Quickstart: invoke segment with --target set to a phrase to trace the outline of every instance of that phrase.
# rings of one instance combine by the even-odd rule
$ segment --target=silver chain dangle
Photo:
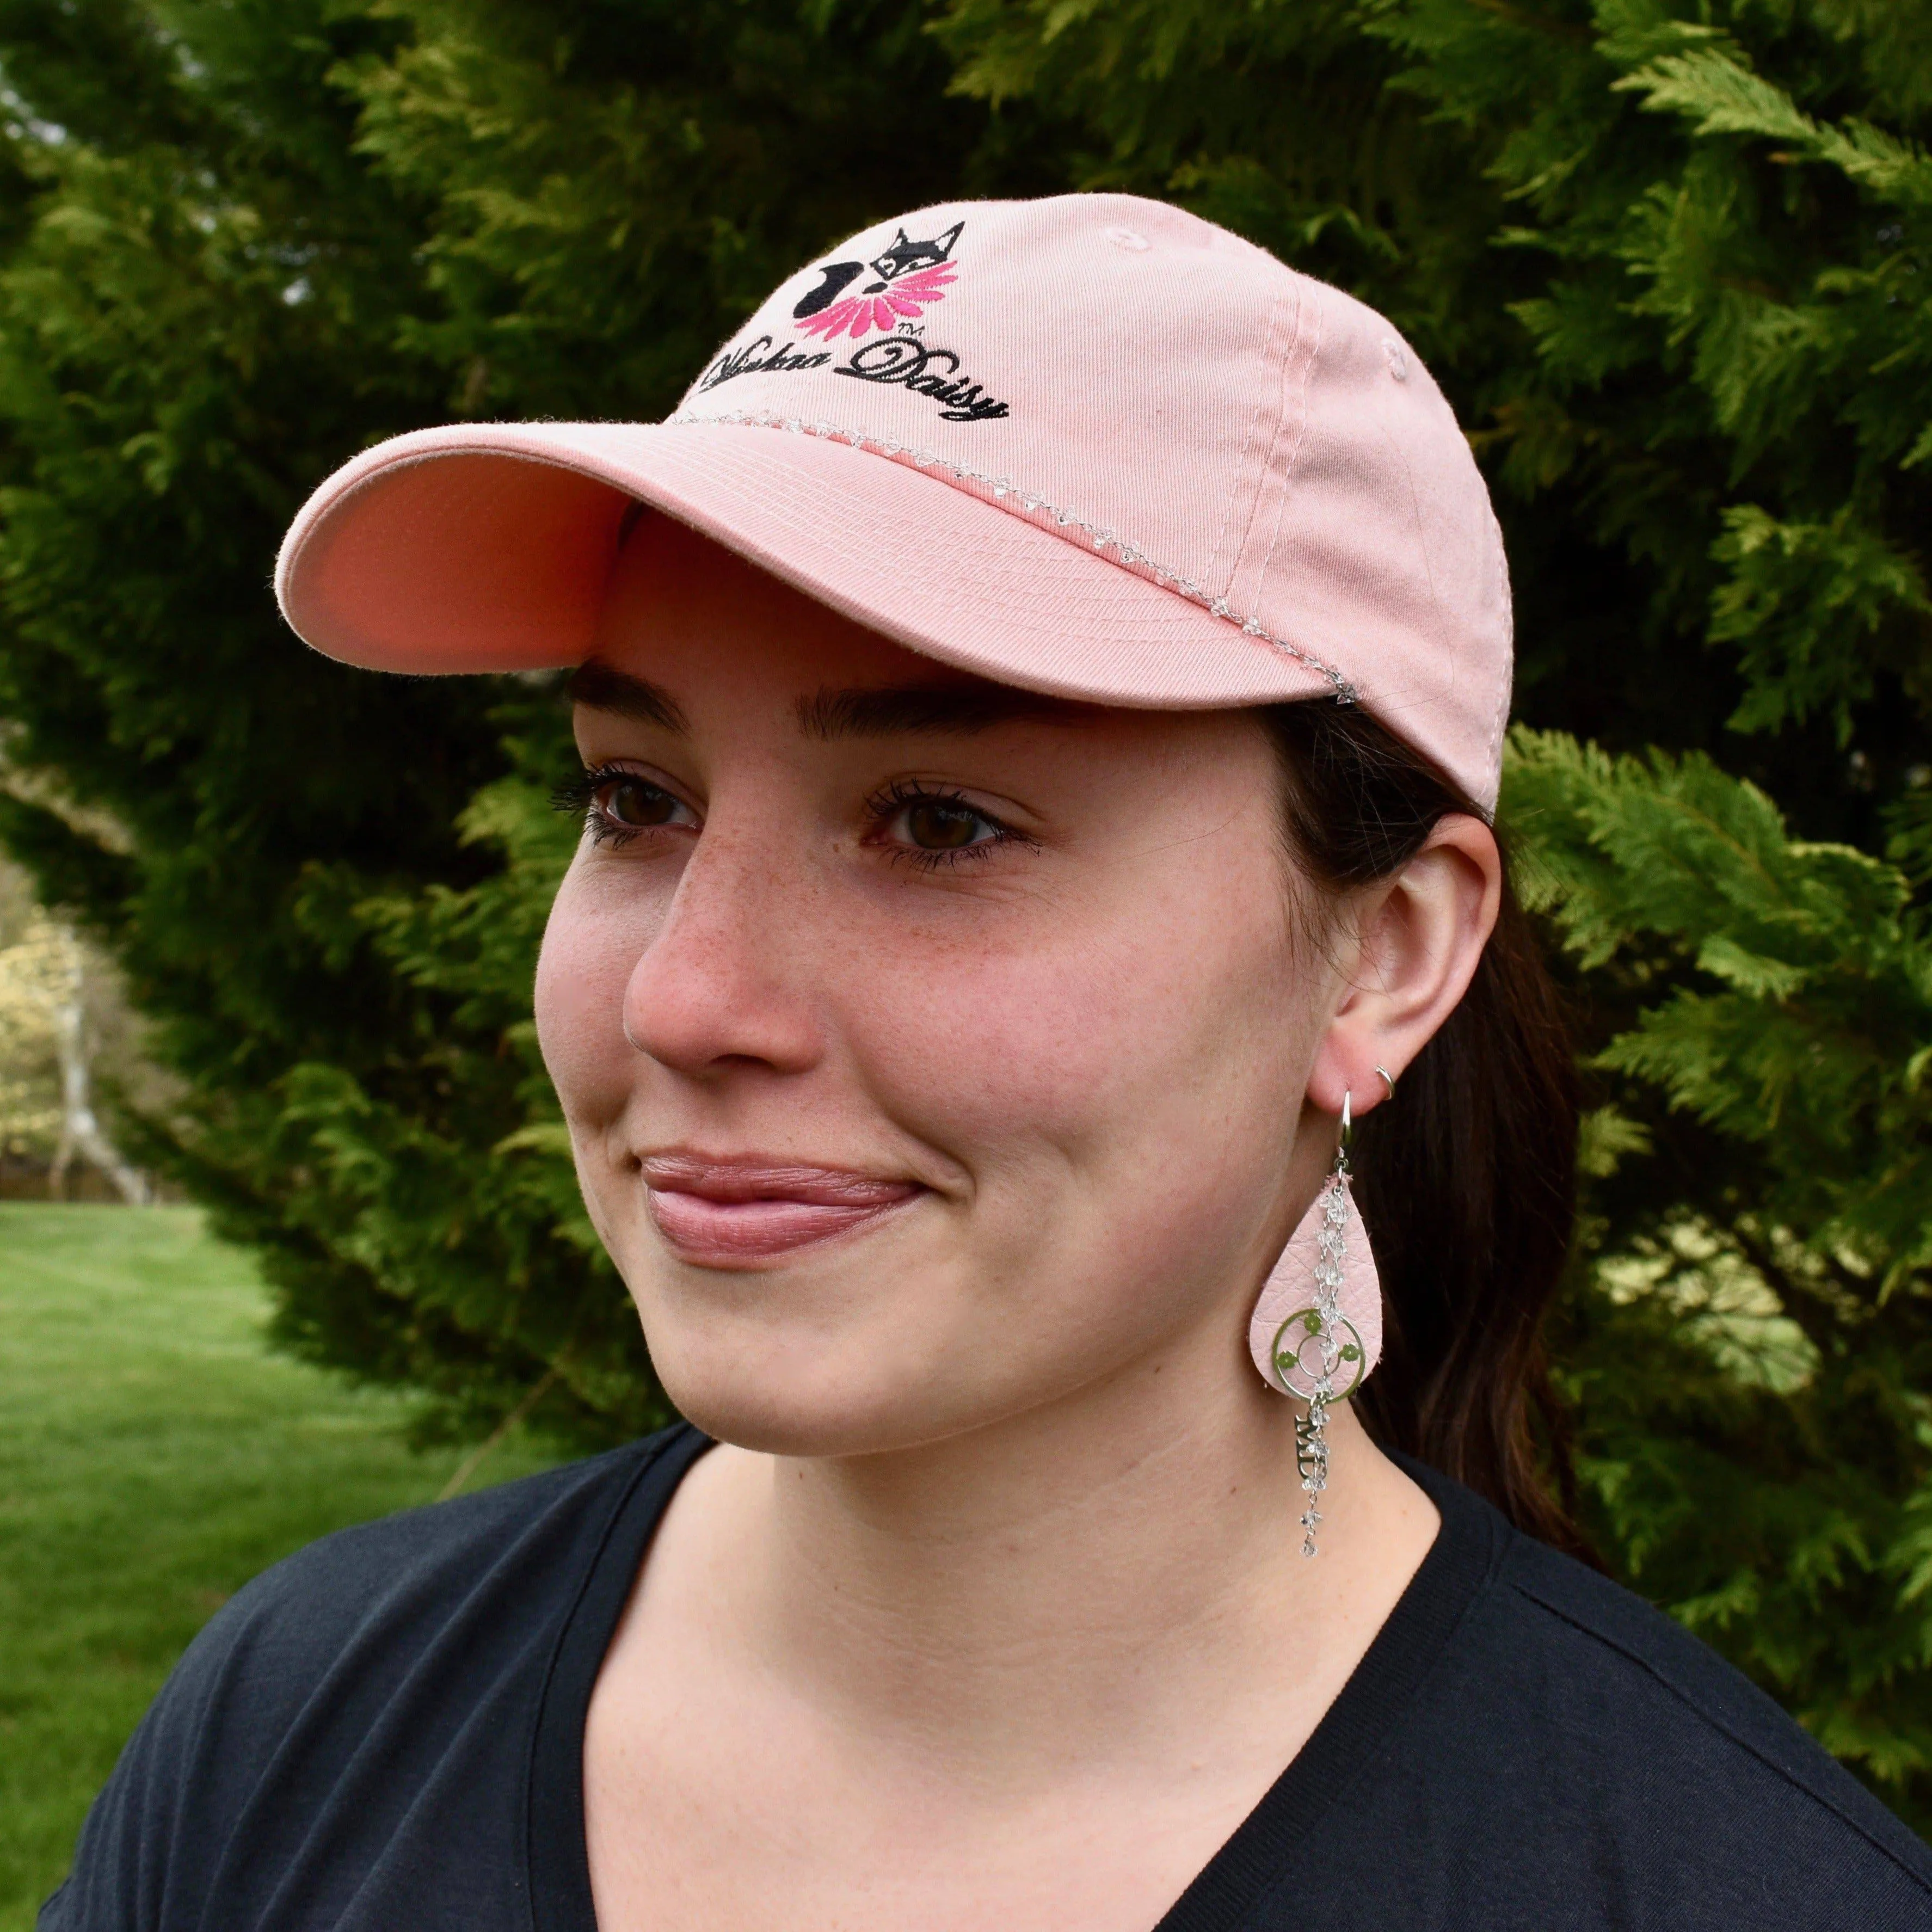
[[[1311,1558],[1317,1554],[1317,1530],[1323,1519],[1319,1502],[1328,1485],[1329,1450],[1327,1432],[1329,1406],[1338,1397],[1334,1378],[1346,1354],[1339,1298],[1343,1285],[1348,1202],[1346,1185],[1351,1171],[1347,1156],[1352,1131],[1351,1099],[1346,1091],[1335,1159],[1321,1198],[1312,1316],[1305,1324],[1316,1346],[1315,1362],[1301,1358],[1304,1370],[1313,1371],[1306,1413],[1296,1420],[1296,1462],[1306,1502],[1300,1522],[1304,1532],[1303,1556]],[[1359,1360],[1359,1348],[1346,1352]]]

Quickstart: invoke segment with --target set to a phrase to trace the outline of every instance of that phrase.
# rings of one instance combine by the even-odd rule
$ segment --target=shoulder
[[[514,1594],[532,1611],[550,1606],[563,1580],[592,1556],[596,1538],[659,1444],[656,1438],[443,1503],[434,1504],[339,1531],[302,1548],[256,1577],[216,1614],[186,1652],[162,1700],[244,1687],[259,1697],[302,1696],[319,1674],[338,1668],[344,1656],[361,1654],[380,1676],[385,1654],[399,1667],[416,1646],[434,1642],[476,1606]]]
[[[1932,1852],[1816,1743],[1779,1705],[1722,1657],[1678,1624],[1620,1585],[1527,1537],[1516,1536],[1508,1548],[1498,1581],[1525,1609],[1552,1651],[1573,1654],[1580,1665],[1634,1706],[1668,1718],[1673,1729],[1704,1741],[1714,1754],[1748,1759],[1768,1778],[1901,1858],[1932,1882]]]
[[[253,1700],[304,1697],[322,1673],[340,1675],[352,1658],[358,1678],[379,1682],[406,1670],[421,1649],[442,1643],[471,1642],[479,1652],[526,1640],[568,1611],[573,1587],[589,1570],[623,1502],[682,1430],[671,1430],[598,1456],[467,1496],[347,1528],[304,1547],[251,1580],[208,1623],[184,1655],[156,1708],[203,1694],[246,1688]],[[481,1617],[488,1625],[466,1640],[465,1625]]]
[[[547,1568],[596,1533],[667,1438],[661,1436],[460,1498],[404,1511],[341,1530],[305,1546],[253,1580],[211,1621],[201,1640],[218,1648],[250,1629],[328,1643],[371,1622],[408,1622],[422,1614],[436,1615],[453,1589],[460,1594],[501,1587],[511,1574],[537,1564]]]
[[[303,1855],[299,1841],[317,1816],[338,1810],[364,1829],[370,1805],[430,1788],[457,1762],[489,1784],[528,1726],[558,1638],[607,1540],[654,1468],[684,1460],[660,1453],[688,1431],[672,1431],[598,1457],[483,1492],[344,1530],[302,1549],[252,1581],[211,1620],[184,1654],[128,1744],[85,1826],[69,1885],[50,1904],[43,1927],[173,1924],[167,1906],[184,1898],[237,1898]]]
[[[1406,1457],[1402,1466],[1436,1502],[1443,1523],[1436,1544],[1383,1635],[1398,1634],[1402,1672],[1394,1721],[1349,1783],[1363,1838],[1392,1850],[1352,1873],[1354,1923],[1481,1926],[1484,1932],[1720,1932],[1775,1927],[1778,1932],[1932,1932],[1932,1851],[1754,1684],[1689,1632],[1610,1580],[1518,1532],[1469,1490]]]
[[[1686,1630],[1619,1585],[1526,1537],[1503,1528],[1489,1586],[1459,1649],[1487,1688],[1470,1707],[1487,1713],[1490,1734],[1482,1743],[1520,1801],[1563,1826],[1581,1865],[1618,1863],[1621,1923],[1704,1923],[1698,1911],[1736,1924],[1932,1927],[1932,1851],[1754,1684]]]

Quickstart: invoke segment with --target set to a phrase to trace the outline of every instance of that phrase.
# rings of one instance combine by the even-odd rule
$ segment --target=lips
[[[676,1150],[646,1157],[641,1165],[652,1219],[669,1246],[682,1258],[702,1266],[726,1267],[780,1255],[858,1229],[889,1215],[926,1191],[916,1184],[846,1170],[779,1162],[756,1156],[716,1158]]]

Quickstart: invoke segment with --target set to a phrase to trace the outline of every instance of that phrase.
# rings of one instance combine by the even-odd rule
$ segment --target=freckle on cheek
[[[865,1024],[882,1064],[902,1070],[908,1093],[938,1103],[950,1131],[1001,1137],[1024,1125],[1053,1136],[1057,1126],[1070,1129],[1102,1105],[1100,1097],[1118,1082],[1121,1030],[1119,1003],[1082,980],[1065,961],[1054,958],[938,979],[926,974],[881,986],[875,977]]]

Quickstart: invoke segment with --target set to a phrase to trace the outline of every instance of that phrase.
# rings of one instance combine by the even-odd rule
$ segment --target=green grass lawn
[[[434,1499],[460,1466],[459,1451],[413,1454],[401,1442],[402,1398],[349,1389],[328,1376],[266,1353],[261,1340],[266,1301],[247,1256],[212,1241],[192,1210],[0,1204],[0,1932],[23,1932],[64,1870],[87,1805],[172,1662],[208,1616],[243,1582],[292,1550],[335,1528]],[[474,1474],[472,1486],[540,1467],[538,1453],[512,1436]]]

